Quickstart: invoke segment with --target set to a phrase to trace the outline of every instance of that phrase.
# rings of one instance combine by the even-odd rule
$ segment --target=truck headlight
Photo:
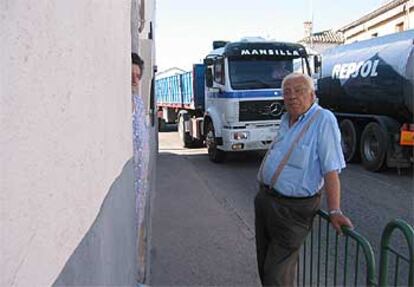
[[[242,132],[234,132],[233,135],[233,139],[236,140],[241,140],[248,139],[249,133],[250,132],[244,131]]]

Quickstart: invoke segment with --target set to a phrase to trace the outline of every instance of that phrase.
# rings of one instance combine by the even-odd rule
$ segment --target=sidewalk
[[[170,285],[181,286],[207,285],[224,286],[258,286],[259,284],[256,268],[254,236],[247,236],[239,227],[236,221],[215,197],[203,180],[193,171],[197,168],[190,160],[190,156],[206,156],[204,155],[179,155],[165,152],[159,154],[157,165],[157,175],[155,196],[152,207],[152,217],[150,286]]]

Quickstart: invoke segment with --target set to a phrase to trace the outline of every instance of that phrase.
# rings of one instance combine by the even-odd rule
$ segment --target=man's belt
[[[264,184],[260,184],[260,188],[270,195],[274,196],[275,197],[283,199],[296,200],[310,199],[316,197],[320,195],[320,192],[317,193],[311,196],[300,197],[288,196],[285,195],[281,193],[275,189],[269,186]]]

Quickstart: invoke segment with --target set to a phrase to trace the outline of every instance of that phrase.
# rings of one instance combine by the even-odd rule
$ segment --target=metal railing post
[[[302,267],[301,271],[303,286],[306,286],[306,279],[309,278],[308,284],[314,286],[313,275],[306,276],[307,270],[313,270],[313,264],[316,264],[317,274],[316,279],[316,285],[320,287],[321,281],[320,270],[324,270],[325,286],[340,284],[346,285],[348,283],[347,278],[349,272],[353,272],[355,285],[358,285],[358,267],[361,251],[365,260],[366,272],[365,284],[368,286],[377,286],[376,268],[373,250],[368,240],[357,232],[346,227],[342,227],[344,236],[339,236],[336,234],[333,238],[329,236],[333,229],[330,224],[329,214],[322,210],[318,210],[319,219],[317,228],[318,234],[317,252],[317,256],[313,255],[314,250],[313,245],[314,235],[312,231],[303,245],[302,252],[302,256],[303,260],[302,264],[298,265],[298,280],[299,278],[299,269]],[[351,258],[351,254],[350,240],[356,247],[356,256]],[[306,245],[309,240],[311,245],[309,257],[311,258],[309,262],[306,260],[308,251]],[[343,242],[343,237],[345,241],[344,250],[344,254],[340,253],[339,244]],[[322,233],[324,233],[324,247],[325,249],[322,253]],[[355,262],[355,268],[348,268],[348,264]],[[326,228],[322,228],[322,218],[326,223]],[[342,272],[338,272],[339,265],[343,266]],[[338,274],[343,275],[342,281],[339,281]],[[316,256],[318,262],[313,262]],[[333,255],[333,262],[329,264]],[[307,268],[307,263],[311,265]],[[343,256],[343,260],[339,259]]]
[[[379,286],[388,286],[388,255],[390,251],[396,255],[396,268],[394,284],[397,285],[398,280],[398,270],[399,258],[409,263],[408,286],[414,286],[414,231],[413,227],[406,222],[400,219],[396,219],[387,224],[382,234],[381,243],[380,263],[379,280]],[[404,236],[407,242],[409,253],[409,258],[406,258],[390,246],[390,240],[392,234],[396,228],[400,230]]]

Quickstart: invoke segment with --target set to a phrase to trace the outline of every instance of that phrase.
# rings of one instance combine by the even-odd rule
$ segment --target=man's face
[[[302,78],[296,78],[285,81],[283,88],[284,102],[287,110],[290,115],[295,119],[308,110],[313,103],[314,99],[314,95],[312,90],[308,86],[306,80]]]
[[[132,89],[136,91],[137,90],[139,86],[139,82],[141,78],[141,70],[139,66],[135,64],[132,64],[131,77],[131,82],[132,80],[131,86],[132,84]]]

